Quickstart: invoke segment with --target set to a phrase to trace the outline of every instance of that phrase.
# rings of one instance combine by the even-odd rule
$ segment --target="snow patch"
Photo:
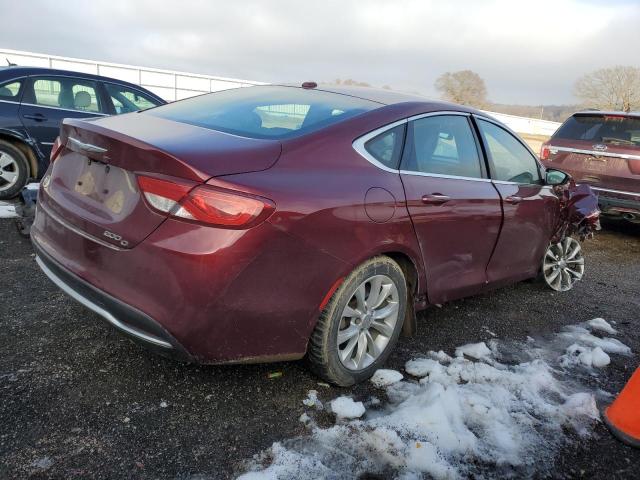
[[[487,357],[491,355],[491,351],[483,341],[479,343],[471,344],[464,345],[456,348],[455,353],[456,357],[466,356],[477,359],[482,359]]]
[[[15,205],[7,202],[0,202],[0,218],[17,218],[18,216],[15,209]]]
[[[599,330],[609,334],[614,335],[618,333],[607,321],[602,318],[595,318],[587,322],[587,323],[592,329]]]
[[[602,368],[610,364],[610,358],[608,354],[603,351],[600,347],[593,347],[595,348],[586,347],[576,344],[572,344],[567,349],[565,354],[560,359],[561,365],[566,366],[581,364],[588,367]]]
[[[318,410],[322,410],[323,406],[322,402],[318,399],[318,392],[315,390],[309,390],[307,396],[302,402],[304,405],[310,407],[314,407]]]
[[[571,326],[551,339],[521,342],[492,342],[466,345],[457,349],[455,358],[443,352],[429,352],[406,362],[405,369],[410,378],[396,381],[385,388],[387,401],[366,412],[363,403],[344,396],[331,401],[331,409],[338,417],[336,424],[325,429],[314,424],[308,435],[276,443],[250,464],[250,468],[257,471],[247,473],[242,479],[353,478],[376,475],[391,478],[444,478],[546,476],[553,465],[553,455],[563,444],[578,436],[590,436],[594,424],[600,419],[595,396],[603,394],[589,391],[578,383],[580,376],[576,369],[586,365],[600,367],[611,361],[606,352],[627,354],[631,350],[616,339],[601,339],[590,334],[583,325]]]
[[[385,369],[378,369],[374,374],[371,379],[371,381],[375,386],[380,388],[388,386],[394,383],[400,382],[403,378],[403,374],[395,370]]]
[[[331,409],[339,419],[352,419],[361,417],[365,412],[365,408],[362,402],[356,402],[349,397],[342,396],[335,399],[330,402]]]

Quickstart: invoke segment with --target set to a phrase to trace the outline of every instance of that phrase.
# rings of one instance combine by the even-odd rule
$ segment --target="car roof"
[[[2,66],[0,69],[0,81],[7,79],[35,75],[60,75],[97,80],[110,82],[131,87],[149,93],[160,100],[159,96],[139,85],[129,82],[105,76],[81,72],[41,67],[19,66]]]
[[[621,116],[633,118],[640,118],[640,112],[636,111],[632,112],[618,111],[609,110],[611,111],[605,111],[593,109],[584,110],[580,111],[574,113],[573,116],[578,115],[591,115],[614,116]]]

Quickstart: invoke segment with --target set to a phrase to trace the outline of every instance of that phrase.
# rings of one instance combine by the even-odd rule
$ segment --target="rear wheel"
[[[407,305],[407,292],[406,281],[402,270],[397,263],[388,257],[380,256],[363,263],[350,274],[334,294],[322,313],[310,340],[308,357],[312,370],[318,375],[332,383],[343,386],[348,386],[366,379],[382,366],[390,354],[401,331]]]
[[[542,275],[547,285],[554,290],[559,291],[567,291],[571,289],[577,281],[581,280],[584,274],[584,258],[580,243],[575,239],[571,237],[567,237],[557,243],[550,245],[547,250],[543,262],[542,271]]]
[[[4,200],[15,197],[26,184],[28,177],[28,167],[27,160],[23,153],[10,143],[0,140],[0,199]]]

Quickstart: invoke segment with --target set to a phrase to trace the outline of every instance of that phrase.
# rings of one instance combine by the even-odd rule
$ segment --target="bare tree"
[[[630,111],[640,109],[640,68],[629,66],[616,66],[616,67],[600,69],[581,77],[575,84],[575,94],[586,106],[600,109]]]
[[[336,85],[350,86],[371,87],[369,83],[348,78],[349,79],[342,80],[339,78],[334,81],[335,86]]]
[[[487,90],[483,79],[476,73],[470,70],[462,70],[464,71],[450,72],[445,73],[438,78],[435,83],[435,88],[440,92],[443,99],[456,103],[480,108],[484,108],[487,104]]]

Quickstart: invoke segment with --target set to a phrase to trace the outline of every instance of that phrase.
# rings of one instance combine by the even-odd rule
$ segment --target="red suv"
[[[585,111],[572,115],[541,148],[540,158],[546,166],[560,169],[571,174],[577,183],[586,183],[599,193],[599,204],[604,215],[620,217],[636,223],[640,223],[640,113]]]

